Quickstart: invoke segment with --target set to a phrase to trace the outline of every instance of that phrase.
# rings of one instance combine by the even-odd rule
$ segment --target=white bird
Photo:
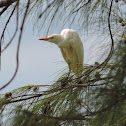
[[[84,51],[82,42],[78,34],[75,30],[69,29],[65,29],[61,31],[61,34],[52,34],[49,36],[45,38],[41,38],[38,40],[43,40],[48,41],[55,44],[60,48],[62,55],[64,59],[67,63],[69,67],[69,71],[73,70],[72,71],[77,75],[81,75],[77,73],[83,72],[82,71],[83,67]]]

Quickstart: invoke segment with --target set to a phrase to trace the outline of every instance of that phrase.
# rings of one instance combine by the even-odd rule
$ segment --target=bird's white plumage
[[[64,40],[63,42],[68,44],[69,43],[68,47],[64,48],[61,48],[61,50],[62,54],[65,60],[68,64],[70,69],[74,72],[78,72],[76,71],[82,69],[83,65],[83,60],[84,54],[83,45],[80,38],[78,34],[75,30],[69,29],[65,29],[61,32],[62,33],[60,34],[64,36]],[[67,56],[64,57],[64,55],[65,55]]]
[[[61,34],[53,34],[49,36],[46,38],[38,39],[40,40],[44,40],[57,44],[57,45],[60,49],[63,56],[63,57],[67,63],[69,67],[69,69],[73,71],[74,73],[78,73],[83,67],[84,51],[82,42],[78,34],[75,30],[69,29],[65,29],[61,31]]]

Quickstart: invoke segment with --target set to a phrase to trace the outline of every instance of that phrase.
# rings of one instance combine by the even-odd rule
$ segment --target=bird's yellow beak
[[[47,38],[41,38],[37,40],[43,40],[47,41],[51,38],[49,37],[45,37]]]

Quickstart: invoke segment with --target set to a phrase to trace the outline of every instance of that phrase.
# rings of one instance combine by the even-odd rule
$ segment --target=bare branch
[[[7,21],[3,30],[0,40],[0,45],[2,42],[2,38],[4,38],[4,34],[7,26],[15,10],[16,6],[15,4],[15,6]]]
[[[0,13],[0,16],[5,12],[10,5],[9,5],[5,7],[4,7]]]
[[[18,12],[18,4],[17,6],[17,15],[16,24],[16,28],[14,33],[12,37],[8,43],[4,48],[5,49],[1,50],[1,53],[3,53],[9,46],[13,40],[16,35],[18,28],[18,15],[19,17]]]
[[[77,12],[86,5],[90,3],[91,1],[92,0],[88,0],[87,3],[85,3],[80,7],[72,13],[72,14],[76,12]]]
[[[43,95],[44,94],[36,94],[36,95],[29,97],[22,98],[20,99],[12,100],[10,99],[5,102],[5,104],[13,103],[17,102],[24,101],[35,98],[37,98]],[[48,97],[46,97],[42,99],[41,100],[41,101],[46,99],[53,98],[58,95],[64,92],[66,90],[63,90],[61,91],[56,94],[52,95]]]
[[[16,4],[8,19],[3,30],[0,40],[0,64],[1,66],[1,49],[2,39],[4,38],[4,34],[7,26],[11,18],[14,13],[16,6]],[[8,5],[6,9],[6,6],[3,11],[4,12],[8,7]],[[1,68],[2,67],[0,67],[0,68]]]
[[[0,88],[1,91],[3,89],[10,84],[14,79],[16,77],[19,66],[19,51],[21,42],[22,34],[24,26],[25,21],[29,7],[30,3],[30,0],[28,0],[25,13],[24,14],[23,20],[22,23],[20,30],[20,33],[18,42],[17,49],[16,62],[17,65],[14,73],[12,77],[5,85]]]
[[[47,10],[47,8],[48,10],[51,6],[55,1],[55,0],[51,2],[46,8],[39,16],[40,19],[41,17]]]

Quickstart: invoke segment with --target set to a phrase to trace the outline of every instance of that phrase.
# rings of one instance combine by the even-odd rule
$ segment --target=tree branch
[[[0,40],[0,45],[2,42],[2,38],[4,38],[4,34],[7,26],[11,18],[12,17],[16,7],[16,4],[8,19],[3,30]]]
[[[3,6],[8,6],[17,1],[19,0],[6,0],[2,1],[4,0],[0,1],[0,8],[5,7]]]
[[[10,20],[14,13],[16,6],[16,4],[8,19],[3,30],[0,40],[0,66],[1,64],[1,49],[2,39],[4,38],[4,34],[7,26]],[[2,14],[8,7],[9,6],[5,7],[2,11]],[[1,65],[0,67],[1,69]]]
[[[40,19],[42,16],[47,10],[48,9],[54,4],[55,0],[51,2],[45,9],[39,16]]]
[[[87,117],[93,116],[99,114],[108,110],[112,108],[112,106],[109,106],[105,108],[97,111],[95,112],[91,112],[87,114],[83,115],[83,113],[79,113],[72,117],[66,117],[68,116],[64,117],[59,116],[59,117],[47,115],[48,114],[40,114],[39,116],[41,116],[44,118],[52,119],[63,120],[63,121],[70,120],[84,120],[89,119]],[[24,110],[22,110],[26,113],[29,113],[30,115],[34,115],[38,116],[38,115],[39,114],[36,114],[32,112]]]
[[[90,3],[92,1],[90,0],[89,0],[80,7],[72,13],[72,14],[76,12],[77,12],[86,5]]]
[[[0,16],[5,12],[10,5],[6,6],[5,6],[0,13]]]
[[[19,3],[17,3],[17,11],[16,24],[16,28],[14,33],[12,37],[8,43],[1,51],[2,54],[9,46],[12,42],[16,35],[18,28],[18,20],[19,22],[18,17],[19,15],[18,12],[19,7],[18,9],[19,4],[18,6]]]
[[[42,96],[44,94],[37,94],[35,95],[30,97],[24,98],[13,100],[10,99],[10,100],[5,101],[5,104],[13,103],[17,102],[24,101],[35,98]],[[58,95],[64,92],[66,90],[63,90],[58,93],[48,97],[46,97],[42,99],[41,100],[41,101],[46,99],[53,98]]]

